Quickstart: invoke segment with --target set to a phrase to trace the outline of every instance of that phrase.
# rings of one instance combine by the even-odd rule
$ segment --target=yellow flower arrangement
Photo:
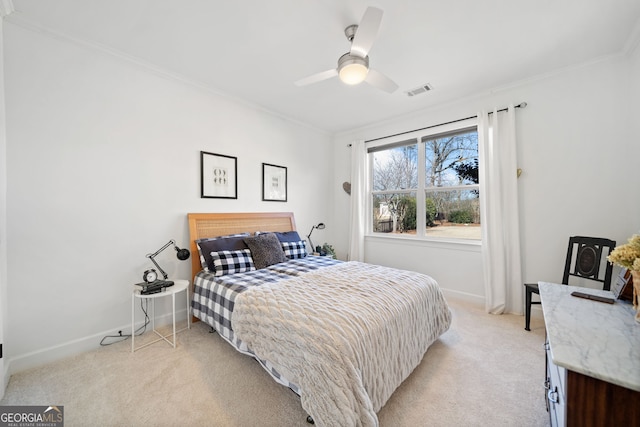
[[[640,235],[636,234],[628,239],[628,243],[616,247],[607,258],[608,261],[630,270],[640,271]]]
[[[640,323],[640,235],[636,234],[628,239],[628,243],[616,247],[607,258],[610,262],[631,270],[633,278],[633,293],[632,302],[633,306],[636,311],[635,317],[635,321]]]

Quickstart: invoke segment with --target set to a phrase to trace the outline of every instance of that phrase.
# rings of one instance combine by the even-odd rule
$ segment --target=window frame
[[[366,237],[373,237],[383,239],[404,239],[477,245],[482,245],[483,235],[478,239],[432,236],[427,234],[425,205],[428,192],[463,190],[480,190],[480,184],[473,184],[439,187],[427,186],[426,179],[426,159],[425,140],[440,138],[469,131],[478,131],[478,122],[477,117],[467,119],[447,124],[399,134],[385,138],[380,138],[367,144],[368,170],[367,206]],[[374,182],[374,157],[372,153],[412,144],[414,140],[418,147],[417,154],[418,169],[417,188],[382,190],[373,190]],[[373,231],[373,220],[372,215],[375,195],[386,194],[416,194],[416,235],[378,232]],[[480,156],[480,147],[478,147],[478,167],[483,168],[483,160]],[[478,196],[482,205],[482,197]]]

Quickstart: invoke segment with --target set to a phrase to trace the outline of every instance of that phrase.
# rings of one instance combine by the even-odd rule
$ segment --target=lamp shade
[[[182,249],[175,246],[175,248],[177,252],[177,258],[180,260],[185,260],[189,258],[190,256],[190,252],[188,249],[182,248]]]
[[[368,57],[362,58],[348,53],[339,58],[338,64],[338,72],[340,80],[346,84],[353,85],[359,84],[367,78],[369,64]]]
[[[367,77],[368,69],[364,65],[355,63],[346,66],[340,70],[339,76],[342,82],[346,83],[344,84],[355,85],[361,83]]]

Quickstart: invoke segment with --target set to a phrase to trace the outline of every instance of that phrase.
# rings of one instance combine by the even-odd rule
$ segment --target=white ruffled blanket
[[[269,360],[282,375],[300,387],[301,404],[318,426],[378,426],[377,413],[395,390],[420,362],[428,348],[451,324],[451,312],[435,280],[423,274],[356,262],[346,262],[286,280],[249,289],[237,297],[232,319],[233,329],[259,358]]]

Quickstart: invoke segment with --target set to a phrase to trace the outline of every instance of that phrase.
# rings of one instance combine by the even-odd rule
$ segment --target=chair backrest
[[[611,280],[613,265],[605,259],[615,247],[617,242],[609,239],[578,236],[570,237],[562,284],[569,284],[569,277],[573,276],[602,283],[602,289],[606,290],[610,290]],[[604,272],[602,272],[602,266],[604,266]]]

